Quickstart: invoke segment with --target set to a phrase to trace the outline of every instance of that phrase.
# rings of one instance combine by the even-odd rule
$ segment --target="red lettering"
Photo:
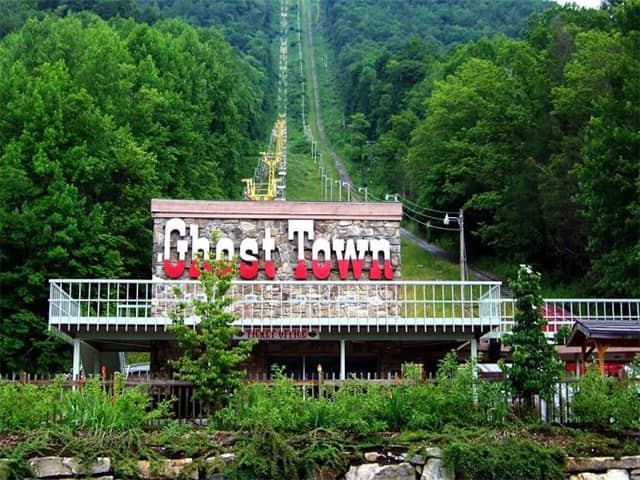
[[[265,260],[264,265],[265,276],[269,279],[274,279],[276,275],[276,271],[272,261],[268,260]]]
[[[331,270],[331,264],[330,260],[326,260],[321,264],[319,260],[312,260],[312,268],[313,274],[317,280],[326,280],[330,276]]]
[[[172,264],[170,260],[164,260],[163,264],[163,268],[165,272],[169,278],[179,278],[183,274],[185,267],[185,261],[180,259],[176,265]]]
[[[249,280],[255,279],[258,275],[258,270],[259,268],[258,261],[252,261],[250,262],[241,262],[239,268],[239,274],[242,279]]]
[[[307,278],[307,269],[306,265],[305,260],[298,260],[297,265],[295,271],[295,278],[298,280],[306,280]]]

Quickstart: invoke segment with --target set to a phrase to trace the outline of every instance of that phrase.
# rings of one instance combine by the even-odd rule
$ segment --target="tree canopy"
[[[374,144],[375,169],[372,187],[384,192],[402,192],[421,207],[454,211],[464,207],[472,256],[485,255],[515,263],[530,262],[557,282],[586,277],[586,293],[607,296],[640,296],[640,219],[639,212],[640,186],[640,57],[640,0],[608,1],[601,10],[554,6],[540,2],[518,2],[518,8],[510,11],[509,28],[491,27],[489,34],[482,26],[508,13],[500,12],[510,2],[476,2],[474,22],[468,22],[455,1],[440,20],[459,35],[455,38],[442,34],[432,35],[441,25],[431,17],[445,7],[438,1],[377,3],[375,9],[365,0],[338,0],[325,2],[325,31],[337,62],[336,82],[343,94],[345,118],[356,116],[370,125],[366,138]],[[423,17],[420,33],[403,26]],[[352,133],[345,130],[346,141]],[[507,38],[519,33],[521,38]]]
[[[254,141],[261,140],[260,121],[264,114],[263,72],[241,59],[216,30],[194,28],[181,21],[167,20],[151,26],[124,18],[107,22],[92,14],[84,13],[29,19],[19,31],[7,35],[0,43],[0,157],[0,259],[1,317],[0,330],[0,370],[44,371],[59,367],[64,358],[55,355],[55,343],[47,342],[46,321],[49,278],[79,278],[148,277],[149,249],[152,242],[149,212],[150,199],[155,196],[179,198],[238,198],[241,192],[240,177],[254,165],[245,159]]]

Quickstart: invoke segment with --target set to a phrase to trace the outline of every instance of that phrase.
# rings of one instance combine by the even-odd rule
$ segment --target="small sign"
[[[319,331],[314,329],[304,328],[297,328],[253,328],[243,329],[243,332],[241,336],[236,336],[235,339],[240,340],[244,340],[254,338],[260,340],[316,340],[320,338]]]

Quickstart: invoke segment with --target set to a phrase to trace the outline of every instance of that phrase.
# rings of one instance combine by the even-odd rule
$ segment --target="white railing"
[[[419,329],[454,331],[467,327],[499,328],[500,324],[500,282],[452,282],[436,281],[426,282],[404,281],[382,282],[335,281],[315,282],[285,281],[249,281],[233,283],[230,295],[234,300],[230,309],[238,316],[238,325],[246,328],[283,327],[319,328],[323,327],[381,329]],[[61,328],[74,326],[78,328],[164,328],[171,323],[171,316],[181,310],[187,323],[197,322],[189,303],[194,298],[204,299],[202,286],[196,281],[134,280],[50,280],[50,325]]]
[[[543,328],[548,337],[552,337],[565,326],[571,328],[576,320],[592,320],[609,321],[640,320],[640,299],[577,299],[545,299],[541,312],[548,324]],[[513,328],[515,312],[515,301],[511,299],[501,299],[502,332],[508,332]]]
[[[466,327],[480,327],[484,330],[491,329],[496,334],[509,332],[514,325],[515,303],[513,299],[500,299],[500,282],[395,281],[387,282],[328,281],[324,282],[276,281],[234,282],[230,294],[234,299],[231,309],[238,318],[238,325],[245,328],[286,327],[316,328],[327,327],[374,330],[456,331]],[[135,280],[50,280],[49,324],[58,328],[124,328],[163,329],[171,323],[171,315],[194,298],[204,298],[200,284],[195,281]],[[564,326],[571,327],[576,320],[640,320],[640,299],[547,299],[541,312],[547,320],[545,331],[551,338]],[[188,306],[184,311],[187,323],[198,322]]]

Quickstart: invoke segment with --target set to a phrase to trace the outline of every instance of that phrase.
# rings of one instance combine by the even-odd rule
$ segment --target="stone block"
[[[629,472],[625,469],[609,469],[606,473],[606,480],[630,480]]]
[[[90,466],[89,471],[75,458],[65,457],[35,457],[28,462],[38,478],[62,477],[69,476],[84,475],[88,473],[92,475],[97,475],[111,472],[111,462],[109,458],[105,457],[100,457]]]
[[[375,463],[377,461],[378,457],[378,453],[376,452],[368,452],[364,453],[364,458],[367,462],[371,463]]]
[[[587,472],[583,472],[576,475],[572,475],[569,480],[630,480],[629,474],[627,470],[623,469],[611,469],[603,473]]]
[[[138,461],[137,467],[138,477],[149,480],[160,479],[171,479],[186,478],[198,480],[199,476],[197,469],[193,468],[193,461],[190,457],[184,459],[166,460],[156,463],[152,463],[148,461]]]
[[[416,473],[414,468],[407,462],[393,465],[380,465],[376,463],[360,465],[351,467],[345,476],[345,480],[415,480]]]
[[[625,469],[627,470],[640,469],[640,456],[624,456],[619,459],[612,457],[580,457],[576,458],[572,457],[568,458],[565,464],[565,468],[569,473],[592,472],[605,472],[611,469]]]
[[[425,454],[426,458],[443,458],[443,453],[440,447],[426,447],[425,450]]]
[[[426,463],[423,469],[422,474],[419,480],[454,480],[455,478],[454,474],[446,469],[445,469],[443,460],[440,458],[430,458]]]
[[[630,470],[638,470],[640,473],[640,454],[635,456],[624,456],[620,458],[620,464],[617,468],[622,468]]]
[[[614,457],[568,457],[565,463],[565,470],[570,473],[593,472],[606,472],[611,466],[615,459]]]

